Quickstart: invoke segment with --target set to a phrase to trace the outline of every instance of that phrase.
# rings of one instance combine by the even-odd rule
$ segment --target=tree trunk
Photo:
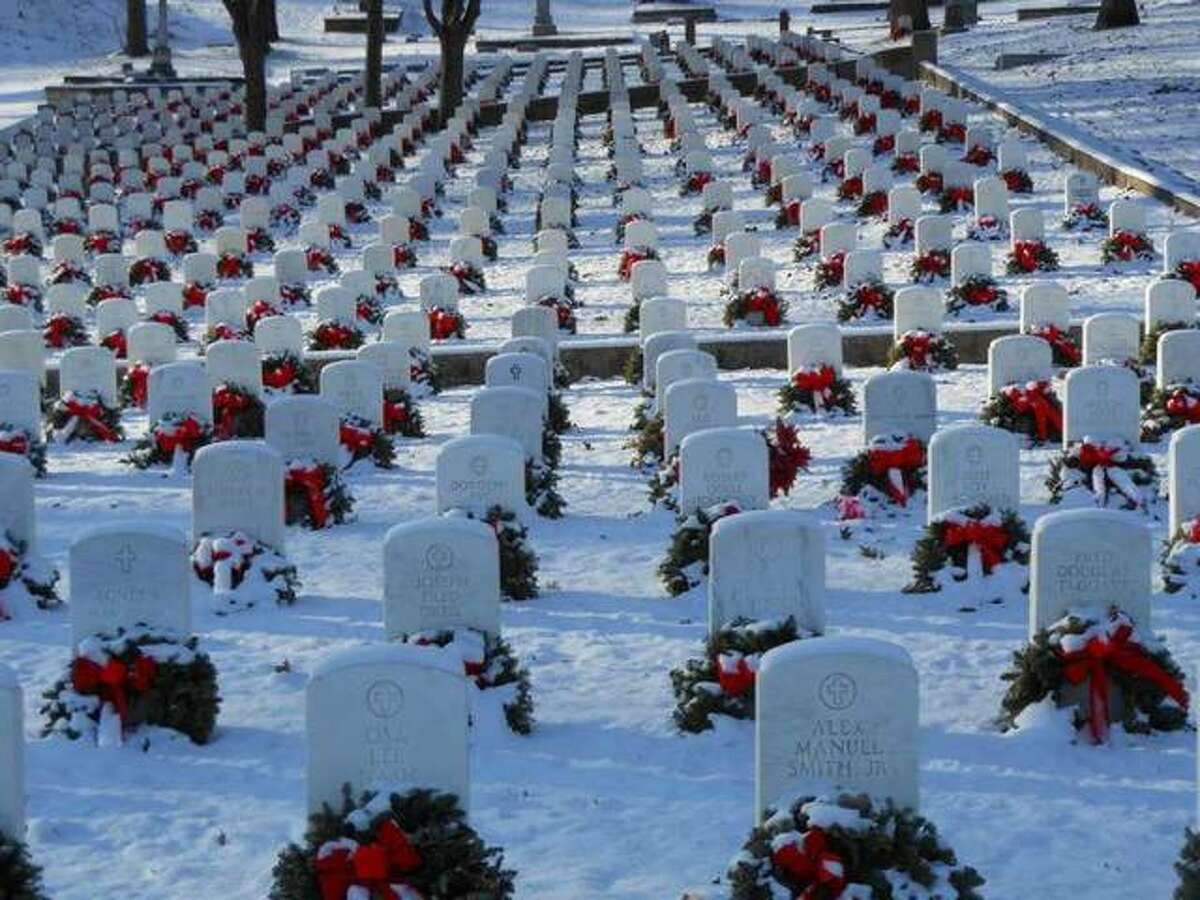
[[[382,109],[383,104],[382,89],[382,66],[383,46],[385,39],[383,13],[383,0],[367,0],[367,37],[365,78],[366,82],[366,106]]]
[[[249,40],[239,47],[245,79],[245,123],[247,131],[264,131],[267,108],[265,62],[265,57],[268,47],[265,40]]]
[[[276,0],[264,0],[264,11],[266,35],[265,36],[268,43],[277,42],[280,40],[280,36],[277,12],[277,4]]]
[[[932,27],[929,17],[927,0],[890,0],[889,9],[889,22],[894,28],[901,16],[910,16],[912,24],[912,31],[919,31],[928,30]]]
[[[441,76],[439,100],[439,124],[444,127],[462,101],[463,95],[464,67],[464,57],[468,34],[447,34],[440,39],[441,55]]]
[[[1102,0],[1101,7],[1094,28],[1098,30],[1103,30],[1140,25],[1140,19],[1136,0]]]
[[[149,54],[147,38],[146,0],[127,0],[127,31],[124,52],[131,57],[143,57]]]

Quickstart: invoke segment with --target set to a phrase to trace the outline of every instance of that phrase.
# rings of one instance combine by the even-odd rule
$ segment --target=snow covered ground
[[[727,721],[702,736],[680,736],[672,726],[669,669],[697,652],[704,635],[705,603],[702,591],[669,600],[654,575],[674,524],[670,514],[647,506],[645,481],[628,466],[627,427],[638,396],[622,382],[596,381],[576,385],[564,395],[578,428],[565,436],[560,488],[570,506],[563,521],[533,521],[530,535],[541,560],[542,597],[504,608],[504,631],[533,676],[538,725],[530,738],[509,735],[494,708],[482,709],[472,734],[472,821],[488,842],[505,847],[522,898],[674,898],[688,888],[711,892],[751,824],[753,725]],[[470,390],[456,390],[422,402],[429,438],[401,443],[396,471],[353,470],[348,479],[358,499],[358,522],[322,533],[290,530],[287,549],[305,583],[296,607],[218,617],[198,590],[194,621],[219,671],[223,701],[216,740],[202,748],[162,731],[117,750],[37,738],[39,697],[68,663],[66,613],[28,613],[0,626],[0,659],[19,671],[27,699],[30,843],[55,900],[221,897],[262,900],[277,850],[304,831],[303,689],[307,673],[330,652],[380,640],[381,540],[389,526],[434,513],[434,460],[441,443],[467,431]],[[841,534],[827,501],[837,493],[840,465],[861,446],[860,423],[853,419],[802,427],[814,464],[780,506],[805,510],[828,531],[828,633],[885,638],[908,648],[921,674],[921,806],[962,858],[988,878],[987,897],[1166,897],[1176,882],[1170,867],[1195,807],[1194,736],[1116,737],[1109,747],[1075,746],[1061,719],[1006,736],[992,725],[1005,687],[998,677],[1026,636],[1026,598],[1015,592],[989,604],[972,595],[902,595],[921,516]],[[52,449],[51,477],[36,486],[41,550],[65,572],[68,547],[83,525],[126,520],[189,529],[189,479],[130,470],[119,462],[122,448]],[[581,134],[581,334],[616,334],[629,289],[615,281],[616,258],[598,120],[586,120]],[[705,240],[690,235],[698,200],[680,201],[658,123],[639,116],[672,294],[688,298],[694,326],[718,328],[720,277],[704,272]],[[547,129],[534,127],[486,295],[464,302],[473,340],[506,337],[530,251],[534,194]],[[1096,268],[1094,239],[1067,237],[1056,229],[1062,171],[1040,150],[1034,155],[1035,204],[1044,209],[1076,314],[1113,309],[1139,311],[1148,269],[1108,275]],[[14,110],[34,78],[95,64],[89,40],[118,3],[88,4],[60,41],[0,44],[11,64],[2,69]],[[807,291],[810,275],[789,262],[790,231],[777,234],[739,165],[740,152],[713,126],[720,172],[735,179],[737,204],[761,230],[796,321],[829,319],[832,301]],[[1155,595],[1155,630],[1185,665],[1200,656],[1200,614],[1187,598]],[[201,46],[222,39],[218,3],[178,3],[195,64],[228,66],[233,50]],[[974,420],[986,385],[981,366],[938,377],[941,425]],[[773,414],[782,371],[723,373],[737,388],[743,422],[765,424]],[[443,258],[473,161],[451,185],[422,268],[402,277],[407,295]],[[272,63],[279,68],[316,59],[358,61],[357,40],[318,38],[310,28]],[[1046,510],[1047,451],[1022,453],[1023,514],[1029,523]],[[323,8],[320,4],[283,3],[284,29]],[[1158,243],[1173,217],[1145,200]],[[887,254],[888,281],[901,284],[904,254]],[[589,6],[557,4],[560,25],[578,10],[582,24]],[[514,3],[484,25],[521,22]],[[140,435],[145,417],[130,414],[126,430]],[[856,389],[872,371],[849,370]],[[1149,523],[1159,540],[1166,525]]]

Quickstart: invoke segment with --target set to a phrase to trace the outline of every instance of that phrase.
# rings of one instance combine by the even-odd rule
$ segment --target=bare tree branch
[[[436,36],[441,37],[443,33],[444,23],[439,21],[433,11],[431,0],[423,0],[423,6],[426,18]]]
[[[463,17],[463,27],[466,36],[469,36],[473,31],[477,20],[481,11],[481,4],[480,0],[469,0],[468,4]]]

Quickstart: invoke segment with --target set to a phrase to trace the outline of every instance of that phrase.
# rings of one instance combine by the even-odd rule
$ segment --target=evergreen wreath
[[[459,310],[435,306],[426,311],[430,326],[430,335],[433,340],[463,339],[468,326],[465,317]]]
[[[658,259],[658,252],[652,247],[636,247],[623,249],[618,265],[618,278],[622,281],[629,281],[632,276],[632,267],[639,262]]]
[[[1010,509],[994,510],[987,504],[980,504],[973,507],[948,511],[936,517],[928,524],[922,537],[917,541],[912,555],[913,581],[903,589],[907,593],[930,593],[940,591],[945,581],[944,569],[954,582],[965,582],[974,575],[970,561],[974,548],[982,575],[990,576],[998,566],[1011,563],[1029,566],[1030,535],[1018,512]]]
[[[842,470],[841,497],[857,497],[861,501],[879,509],[907,508],[914,495],[926,489],[926,468],[925,447],[919,439],[906,434],[876,435],[862,451],[847,461]]]
[[[774,648],[809,635],[799,635],[794,618],[790,616],[781,621],[757,620],[740,617],[708,636],[702,656],[687,659],[681,667],[671,670],[670,679],[676,700],[673,721],[682,732],[699,733],[713,728],[711,716],[719,714],[745,720],[754,718],[756,674],[762,655]]]
[[[392,437],[381,427],[359,416],[348,415],[342,417],[339,432],[339,439],[345,461],[342,467],[347,469],[362,459],[370,459],[377,468],[390,469],[394,467],[395,449]]]
[[[29,255],[41,259],[43,255],[43,248],[41,240],[33,232],[19,232],[4,240],[0,246],[5,256]]]
[[[90,276],[85,268],[77,262],[68,259],[58,261],[53,264],[46,282],[48,286],[59,284],[70,284],[74,283],[90,285],[92,281]]]
[[[90,391],[83,393],[69,392],[56,399],[47,414],[46,440],[62,443],[77,441],[115,443],[125,439],[120,417],[120,410],[107,404],[98,391]]]
[[[453,276],[458,281],[459,295],[471,296],[485,293],[487,288],[484,273],[476,266],[460,260],[443,269],[447,273]]]
[[[971,186],[954,186],[948,187],[944,185],[938,199],[939,209],[942,214],[961,213],[971,209],[974,205],[974,192]]]
[[[825,290],[840,287],[844,279],[844,266],[846,254],[842,252],[836,252],[819,260],[814,271],[814,290]]]
[[[218,322],[206,328],[201,342],[205,346],[221,340],[247,340],[251,339],[251,333],[244,326],[226,322]]]
[[[188,469],[196,451],[212,441],[212,428],[192,415],[168,414],[150,426],[145,437],[139,439],[124,461],[138,469],[144,469],[154,466],[175,466],[177,459]]]
[[[627,334],[637,332],[640,326],[640,313],[641,299],[635,298],[630,306],[626,311],[623,320],[623,332]]]
[[[905,332],[890,348],[887,362],[890,368],[905,369],[914,371],[935,372],[954,371],[958,366],[958,356],[956,347],[947,336],[917,329]]]
[[[128,286],[116,284],[95,285],[86,297],[86,303],[90,306],[95,307],[105,300],[112,299],[132,299],[132,294]],[[37,292],[35,307],[40,310],[40,292],[35,288],[31,289]],[[14,286],[10,285],[9,290],[9,300],[13,302],[11,293]]]
[[[886,191],[874,191],[868,194],[863,195],[856,209],[856,215],[860,218],[872,218],[881,219],[886,218],[888,211],[888,195]]]
[[[892,162],[891,167],[892,172],[901,175],[920,174],[920,162],[918,154],[908,153],[896,155]]]
[[[1055,366],[1069,368],[1078,366],[1082,360],[1081,350],[1068,332],[1053,324],[1046,324],[1033,327],[1028,333],[1033,336],[1041,338],[1050,344],[1052,352],[1052,361]]]
[[[185,310],[194,309],[205,309],[208,295],[215,289],[215,285],[210,282],[189,281],[184,283],[183,292],[183,305]]]
[[[837,301],[837,317],[839,322],[889,320],[893,317],[894,292],[881,281],[870,280],[862,282],[848,289]]]
[[[635,409],[634,422],[630,429],[636,433],[626,444],[627,448],[634,451],[630,463],[631,468],[643,470],[661,465],[664,460],[664,419],[661,413],[653,410],[653,399],[645,398]]]
[[[80,318],[59,312],[52,314],[47,320],[42,329],[43,340],[47,348],[54,349],[63,349],[79,346],[86,346],[90,340],[85,323]]]
[[[1006,270],[1008,274],[1013,275],[1053,271],[1059,268],[1059,255],[1042,240],[1022,240],[1013,242],[1006,259]]]
[[[265,408],[263,403],[255,394],[239,385],[223,381],[213,389],[213,411],[214,417],[213,440],[220,441],[241,438],[258,438],[263,436],[265,425]]]
[[[678,518],[667,554],[658,567],[658,576],[671,596],[678,596],[701,584],[708,573],[709,543],[712,529],[717,521],[728,516],[737,514],[743,511],[736,502],[727,502],[698,510],[685,517]]]
[[[774,290],[766,287],[758,287],[751,290],[738,292],[725,306],[723,313],[723,322],[728,327],[748,326],[753,327],[777,327],[786,323],[788,304],[778,296]]]
[[[298,354],[287,350],[263,355],[261,365],[264,390],[269,394],[275,393],[288,394],[311,394],[319,392],[319,385],[317,375],[311,367],[306,364]]]
[[[968,240],[987,242],[999,241],[1005,239],[1008,234],[1008,225],[1004,220],[991,215],[982,215],[975,218],[967,227],[967,236]]]
[[[1118,689],[1123,713],[1121,724],[1128,733],[1145,734],[1187,728],[1188,693],[1184,687],[1185,676],[1164,646],[1150,635],[1142,634],[1124,612],[1113,606],[1099,618],[1091,613],[1070,613],[1047,628],[1039,630],[1022,649],[1014,652],[1012,666],[1000,678],[1011,683],[1001,703],[1002,712],[997,723],[1005,730],[1016,728],[1016,720],[1025,708],[1051,698],[1059,707],[1071,699],[1066,695],[1072,686],[1085,686],[1086,695],[1075,712],[1074,725],[1079,731],[1086,726],[1091,743],[1102,744],[1108,739],[1110,708],[1110,682]]]
[[[1091,503],[1102,508],[1145,511],[1156,493],[1158,478],[1154,460],[1122,440],[1094,441],[1086,437],[1052,458],[1050,472],[1046,482],[1052,504],[1060,504],[1071,495],[1082,492],[1091,499]]]
[[[514,734],[525,735],[532,733],[534,722],[533,716],[534,706],[528,670],[521,665],[508,642],[497,636],[490,636],[465,628],[420,632],[406,637],[406,643],[422,646],[435,646],[460,653],[464,668],[464,673],[481,691],[513,685],[515,692],[513,701],[503,705],[506,722]]]
[[[569,297],[543,296],[536,301],[536,305],[552,309],[556,315],[556,321],[559,332],[574,335],[577,331],[577,324],[576,309],[582,306],[581,302]],[[636,302],[633,309],[638,309]]]
[[[941,279],[948,279],[951,274],[951,256],[949,250],[934,249],[921,254],[915,255],[909,269],[912,282],[918,284],[928,284]]]
[[[405,388],[392,386],[384,389],[383,407],[384,417],[384,429],[388,434],[411,438],[420,438],[425,436],[423,417],[419,407],[416,402]]]
[[[942,173],[931,171],[920,171],[915,181],[915,186],[919,192],[925,195],[933,194],[939,196],[943,193],[944,181]],[[920,164],[918,157],[917,164],[917,168],[913,170],[918,172]]]
[[[1100,245],[1101,260],[1104,265],[1117,265],[1137,261],[1145,262],[1152,261],[1156,255],[1153,244],[1147,236],[1140,233],[1122,230],[1105,238]]]
[[[1191,597],[1200,596],[1200,560],[1200,519],[1194,518],[1183,523],[1169,541],[1165,543],[1160,558],[1164,588],[1167,593],[1176,593],[1186,590]]]
[[[282,302],[288,306],[302,306],[307,307],[311,305],[311,291],[304,282],[288,282],[279,284],[279,295]]]
[[[1200,260],[1186,260],[1179,263],[1174,271],[1165,277],[1187,281],[1200,294]]]
[[[36,477],[44,477],[47,471],[47,446],[36,433],[0,420],[0,453],[12,453],[25,457],[35,469]]]
[[[895,897],[932,897],[959,900],[983,900],[977,889],[985,881],[973,867],[959,865],[954,851],[943,842],[933,824],[913,811],[897,809],[891,802],[875,805],[867,795],[842,795],[835,797],[802,796],[782,810],[768,809],[763,825],[756,827],[726,873],[733,900],[770,900],[785,896],[810,900],[830,900],[849,896],[885,900]]]
[[[635,346],[631,350],[622,367],[622,378],[627,384],[634,385],[640,385],[643,377],[643,354],[640,346]]]
[[[328,276],[334,276],[340,273],[340,266],[329,249],[314,245],[305,248],[306,269],[310,272],[318,272]]]
[[[1010,194],[1030,194],[1034,191],[1031,176],[1024,169],[1007,169],[998,174],[1003,179]]]
[[[177,313],[167,310],[158,310],[147,316],[146,321],[167,325],[172,328],[177,343],[186,343],[189,338],[189,329],[187,321]]]
[[[965,311],[985,309],[995,312],[1003,312],[1009,310],[1009,305],[1006,291],[998,286],[994,279],[985,275],[972,275],[950,288],[947,294],[947,312],[956,315]]]
[[[1185,840],[1178,860],[1174,865],[1175,871],[1181,881],[1173,895],[1173,900],[1200,900],[1200,833],[1188,828],[1185,832]]]
[[[541,516],[551,519],[561,518],[567,504],[557,490],[558,478],[557,469],[561,452],[561,446],[558,435],[546,427],[543,432],[543,461],[526,460],[526,502]]]
[[[435,395],[440,392],[440,382],[438,370],[429,352],[417,347],[409,347],[410,365],[410,381],[422,395],[430,394]]]
[[[841,201],[849,201],[861,199],[863,195],[863,180],[861,174],[843,179],[839,184],[836,191],[837,198]]]
[[[781,494],[789,496],[799,472],[807,470],[812,456],[811,451],[800,442],[796,427],[777,417],[772,424],[758,431],[767,445],[768,455],[769,493],[771,498],[776,498]]]
[[[49,900],[49,896],[45,891],[41,880],[42,874],[41,869],[33,862],[25,843],[0,832],[0,883],[3,887],[5,900]]]
[[[356,317],[359,322],[364,322],[369,325],[377,327],[382,325],[385,313],[383,302],[376,293],[359,293],[355,298],[356,312]]]
[[[27,554],[28,546],[6,532],[0,534],[0,621],[11,619],[11,611],[5,603],[5,591],[20,587],[37,608],[43,610],[53,609],[62,604],[56,588],[61,576],[58,571],[43,561]]]
[[[1156,364],[1158,339],[1164,334],[1174,331],[1187,329],[1193,327],[1190,323],[1177,321],[1173,322],[1159,321],[1154,324],[1144,336],[1140,344],[1138,362],[1145,366],[1152,366]]]
[[[117,718],[121,732],[128,734],[144,724],[180,731],[196,744],[205,744],[211,739],[220,706],[216,670],[207,654],[198,649],[199,640],[196,636],[183,637],[139,623],[131,628],[93,635],[79,642],[66,674],[42,695],[45,702],[39,711],[45,718],[41,736],[62,735],[72,740],[86,736],[98,739],[105,737],[106,721],[111,729],[113,715]]]
[[[203,582],[213,588],[214,595],[223,605],[223,612],[251,608],[268,595],[279,606],[294,604],[301,583],[295,566],[275,550],[264,543],[250,538],[241,531],[216,536],[203,534],[197,541],[191,557],[193,572]]]
[[[362,346],[365,341],[365,335],[356,323],[350,324],[334,321],[320,321],[316,325],[309,338],[308,349],[316,351],[331,350],[343,350],[356,349]]]
[[[831,416],[852,415],[856,413],[856,399],[850,382],[840,376],[831,365],[817,365],[796,369],[779,392],[779,414],[810,413],[814,415],[827,414]]]
[[[1026,436],[1032,446],[1061,443],[1063,424],[1061,403],[1050,380],[1020,384],[1007,385],[989,399],[981,410],[980,419],[985,424]]]
[[[128,276],[130,285],[136,287],[151,283],[171,281],[171,271],[168,263],[164,260],[153,257],[142,257],[135,260],[129,265]]]
[[[560,391],[550,391],[548,397],[548,403],[547,426],[556,434],[562,435],[572,429],[569,409],[563,400]]]
[[[299,525],[316,531],[332,524],[342,524],[353,519],[354,498],[339,469],[332,464],[290,460],[285,473],[285,520],[287,525]]]
[[[1067,231],[1080,231],[1107,230],[1109,226],[1107,213],[1095,203],[1083,203],[1075,205],[1071,211],[1064,216],[1061,224],[1063,229]]]
[[[802,234],[793,242],[793,259],[798,262],[803,262],[820,252],[820,238],[819,229]]]
[[[798,200],[791,200],[785,203],[781,203],[780,207],[775,216],[774,223],[777,230],[781,230],[789,228],[799,227],[801,214],[802,201]]]
[[[327,804],[310,816],[303,846],[290,843],[280,854],[273,870],[273,883],[268,900],[317,900],[321,898],[344,898],[356,886],[363,897],[395,895],[406,898],[481,898],[505,900],[514,896],[515,871],[503,868],[503,851],[486,846],[469,824],[456,795],[421,789],[398,793],[363,793],[355,803],[349,786],[345,785],[342,809],[336,812]],[[398,885],[403,893],[397,895],[391,886]]]
[[[915,236],[915,225],[912,219],[902,218],[890,224],[883,234],[881,239],[883,247],[890,250],[896,250],[909,245],[913,243]]]
[[[1200,422],[1200,387],[1189,383],[1168,385],[1165,389],[1155,388],[1149,401],[1143,409],[1141,424],[1141,441],[1147,443],[1157,443],[1170,433],[1180,428]]]

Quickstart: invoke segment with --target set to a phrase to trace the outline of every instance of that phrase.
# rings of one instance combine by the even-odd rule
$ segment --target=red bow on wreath
[[[94,436],[103,442],[115,442],[119,440],[117,433],[103,422],[104,410],[100,403],[87,404],[73,397],[69,397],[64,400],[65,409],[69,417],[82,422],[88,426]]]
[[[449,339],[457,336],[459,328],[459,316],[452,311],[447,311],[437,308],[428,311],[431,338],[437,340]]]
[[[974,196],[972,187],[959,186],[947,189],[943,198],[943,206],[950,209],[955,209],[963,207],[968,207],[973,205]]]
[[[0,549],[0,591],[7,587],[18,568],[18,559],[14,552],[4,549]],[[7,620],[9,616],[0,602],[0,620]]]
[[[769,183],[771,179],[772,171],[770,159],[763,159],[758,162],[756,169],[756,178],[759,183]]]
[[[194,282],[186,284],[183,291],[184,308],[188,308],[205,307],[207,298],[207,290],[203,285]]]
[[[1110,445],[1085,442],[1080,445],[1078,452],[1079,465],[1085,472],[1090,471],[1093,492],[1103,501],[1107,498],[1109,484],[1113,487],[1131,503],[1139,507],[1142,503],[1142,497],[1122,465],[1126,457],[1126,448],[1119,444]]]
[[[778,326],[782,319],[778,300],[772,291],[764,287],[759,287],[750,293],[745,300],[745,312],[748,318],[749,314],[756,313],[760,315],[765,326],[772,327]]]
[[[251,399],[248,395],[234,390],[226,386],[220,386],[213,392],[213,406],[216,417],[215,437],[219,440],[228,440],[235,436],[237,416],[251,407]]]
[[[148,397],[148,386],[149,366],[139,363],[130,366],[127,370],[126,377],[131,399],[134,405],[139,408],[145,408]]]
[[[846,253],[842,252],[835,252],[821,261],[822,279],[828,285],[840,284],[844,279],[844,265]]]
[[[1189,393],[1186,389],[1181,388],[1174,391],[1167,400],[1165,406],[1166,411],[1170,416],[1185,418],[1191,425],[1200,422],[1200,399]]]
[[[77,330],[77,322],[70,316],[63,314],[56,314],[50,317],[43,329],[43,337],[47,346],[54,349],[60,349],[66,346],[70,337]]]
[[[1008,532],[1000,525],[972,519],[962,523],[948,522],[943,534],[943,544],[948,548],[963,546],[978,548],[985,573],[990,573],[994,567],[1002,562],[1004,553],[1010,542]]]
[[[924,447],[916,438],[909,438],[899,448],[876,448],[868,451],[867,460],[869,470],[874,477],[886,476],[885,491],[892,500],[904,508],[913,488],[913,480],[918,469],[924,465]]]
[[[964,284],[962,291],[962,295],[967,304],[973,306],[991,305],[996,302],[998,295],[996,289],[991,285],[982,283]]]
[[[295,487],[304,493],[313,527],[319,529],[325,527],[329,513],[325,496],[326,482],[324,473],[320,466],[302,467],[289,467],[286,478],[286,487],[290,489]]]
[[[1044,245],[1041,241],[1031,240],[1014,242],[1012,249],[1013,260],[1018,268],[1024,272],[1035,272],[1039,266],[1039,257],[1044,249]]]
[[[1035,431],[1039,441],[1047,440],[1053,428],[1053,434],[1062,434],[1062,411],[1052,397],[1049,382],[1032,382],[1024,387],[1014,385],[1004,389],[1003,393],[1016,413],[1023,415],[1031,413],[1034,417]]]
[[[913,369],[923,369],[928,366],[934,340],[934,335],[922,331],[906,333],[902,339],[902,347],[905,357]]]
[[[689,193],[702,193],[705,186],[714,180],[714,176],[709,172],[699,172],[690,176],[686,186]]]
[[[1046,341],[1071,365],[1077,365],[1080,361],[1080,351],[1067,333],[1051,323],[1039,328],[1033,332],[1034,336],[1039,337]]]
[[[1112,248],[1112,252],[1120,261],[1130,261],[1145,249],[1146,240],[1143,235],[1130,231],[1122,230],[1112,235],[1109,241]]]
[[[127,355],[127,340],[124,331],[120,330],[116,330],[103,337],[100,341],[100,345],[113,351],[117,359],[124,359]]]
[[[756,679],[757,657],[733,653],[718,655],[715,661],[716,674],[720,688],[724,694],[734,697],[742,696],[754,686]]]
[[[173,425],[160,424],[155,432],[155,443],[157,448],[162,455],[169,458],[174,456],[175,452],[179,450],[186,454],[191,455],[195,450],[203,436],[203,427],[197,419],[191,416],[187,416]]]
[[[402,881],[404,875],[422,866],[422,858],[403,831],[392,819],[386,819],[376,828],[376,841],[352,848],[338,846],[327,852],[319,851],[315,865],[321,900],[344,900],[350,888],[357,886],[366,890],[371,897],[383,900],[401,900],[401,895],[391,889],[392,884]]]
[[[859,308],[859,314],[864,315],[873,311],[886,318],[890,316],[889,307],[889,298],[880,288],[873,284],[869,283],[859,286],[855,291],[854,297],[855,303]]]
[[[402,244],[398,244],[393,246],[393,264],[395,268],[404,268],[413,264],[414,260],[412,252],[408,246]]]
[[[788,880],[805,883],[805,887],[796,900],[814,900],[825,897],[839,897],[846,887],[845,867],[841,857],[831,851],[826,833],[821,828],[811,827],[801,838],[785,844],[773,852],[772,862],[788,876]]]
[[[236,279],[242,277],[244,270],[244,261],[239,255],[230,253],[220,255],[217,264],[217,274],[220,279]]]
[[[22,456],[28,455],[29,443],[27,436],[22,432],[18,432],[7,434],[4,432],[0,432],[0,453],[10,453]]]
[[[289,360],[284,360],[275,365],[264,366],[262,377],[264,385],[273,389],[281,390],[291,385],[297,376],[296,366]]]
[[[1109,675],[1115,671],[1122,671],[1152,683],[1186,710],[1189,704],[1189,696],[1183,685],[1160,666],[1133,637],[1133,627],[1129,620],[1119,616],[1117,627],[1111,632],[1103,631],[1090,638],[1079,650],[1059,652],[1065,679],[1073,685],[1088,681],[1088,728],[1094,742],[1098,744],[1106,740],[1109,728]]]
[[[329,268],[333,261],[332,256],[329,251],[321,247],[309,247],[306,252],[306,263],[308,271],[317,271]]]
[[[173,255],[177,256],[185,254],[190,248],[193,242],[191,235],[187,232],[182,230],[173,230],[167,232],[164,236],[164,242],[169,252]]]
[[[343,421],[339,430],[339,438],[341,445],[347,449],[356,460],[371,453],[374,442],[374,436],[370,428],[357,426]]]
[[[157,662],[150,656],[138,656],[131,666],[114,657],[102,665],[84,657],[77,657],[72,664],[72,687],[79,694],[100,696],[101,701],[112,705],[124,727],[127,721],[129,710],[129,691],[139,694],[145,693],[153,684],[157,668]]]
[[[30,305],[38,297],[39,293],[36,288],[29,285],[17,284],[11,284],[6,289],[6,298],[10,304],[25,306]]]
[[[802,201],[798,200],[791,200],[784,206],[784,219],[787,225],[792,226],[799,226],[800,222]]]
[[[630,280],[633,266],[639,262],[647,260],[652,258],[651,254],[645,251],[633,249],[628,249],[623,252],[619,263],[618,274],[620,280],[625,281]]]
[[[1200,261],[1193,260],[1181,262],[1176,269],[1176,274],[1189,282],[1197,292],[1200,292]]]
[[[798,390],[811,392],[813,399],[814,412],[829,405],[832,398],[832,389],[837,377],[835,370],[831,366],[825,365],[817,368],[803,369],[794,373],[792,377],[793,386]]]
[[[391,434],[399,431],[409,420],[409,412],[406,402],[393,402],[384,400],[384,430]]]

